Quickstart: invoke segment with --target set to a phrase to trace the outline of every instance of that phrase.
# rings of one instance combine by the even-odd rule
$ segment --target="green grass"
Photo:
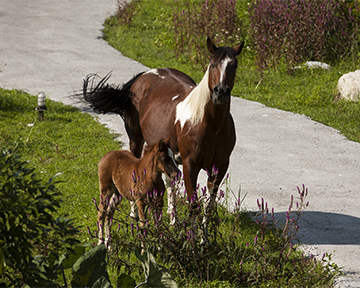
[[[35,169],[41,179],[47,180],[58,174],[55,180],[62,181],[57,186],[63,195],[63,203],[58,215],[68,214],[70,218],[75,219],[75,225],[81,226],[80,238],[84,241],[89,241],[86,226],[95,227],[96,219],[96,212],[92,201],[93,197],[98,198],[99,193],[97,175],[97,163],[106,152],[120,148],[120,144],[114,141],[115,135],[109,133],[108,129],[96,121],[88,114],[81,113],[78,109],[49,100],[46,103],[48,109],[45,113],[45,120],[41,122],[38,119],[38,113],[35,109],[37,102],[37,98],[20,91],[13,90],[11,91],[0,89],[0,149],[11,149],[22,156],[22,160],[31,161],[29,165]]]
[[[248,34],[245,39],[247,47],[239,57],[239,64],[236,83],[232,94],[237,97],[259,102],[271,107],[306,115],[312,119],[339,130],[350,140],[360,142],[360,104],[346,101],[336,101],[337,92],[336,90],[337,82],[341,75],[354,70],[352,59],[344,60],[327,71],[316,69],[297,69],[293,75],[286,74],[286,67],[274,70],[265,71],[262,78],[255,64],[254,52]],[[138,61],[151,68],[168,67],[176,68],[190,75],[196,82],[200,81],[203,75],[203,67],[192,68],[190,61],[185,55],[176,59],[174,52],[174,42],[172,12],[184,9],[185,0],[174,1],[170,0],[157,1],[153,0],[136,1],[136,8],[133,20],[128,26],[120,25],[117,17],[111,17],[105,21],[104,38],[115,48],[120,51],[126,56]],[[239,13],[244,20],[245,26],[248,21],[245,11],[246,1],[238,1],[237,5]],[[199,1],[190,1],[195,3]]]

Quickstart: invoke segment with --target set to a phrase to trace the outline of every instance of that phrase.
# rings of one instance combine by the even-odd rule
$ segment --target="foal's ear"
[[[208,51],[212,54],[214,54],[217,48],[213,43],[210,38],[211,37],[207,37],[207,45]]]
[[[160,151],[164,151],[165,149],[165,144],[163,139],[161,139],[158,144],[159,148]]]
[[[171,137],[168,137],[168,138],[164,140],[165,139],[161,139],[159,142],[159,150],[161,151],[165,151],[170,147],[170,143]]]
[[[233,49],[235,52],[236,56],[237,56],[241,53],[244,46],[244,41],[242,41],[239,45],[233,48]]]

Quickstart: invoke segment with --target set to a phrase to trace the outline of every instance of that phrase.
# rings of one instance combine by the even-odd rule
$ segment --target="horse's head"
[[[180,177],[181,172],[180,171],[177,166],[174,159],[174,155],[170,147],[170,142],[171,138],[170,137],[165,140],[161,139],[157,145],[158,146],[157,157],[156,155],[157,168],[167,175],[170,178],[174,180],[178,177]]]
[[[209,88],[212,94],[212,100],[214,104],[221,104],[225,102],[230,96],[231,91],[234,85],[235,78],[238,62],[236,57],[240,54],[244,45],[244,41],[234,48],[223,46],[225,47],[216,47],[212,42],[208,36],[207,41],[208,52],[209,51],[211,55],[210,63],[209,68]]]

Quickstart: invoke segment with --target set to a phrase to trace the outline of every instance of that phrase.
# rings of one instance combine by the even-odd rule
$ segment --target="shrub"
[[[258,202],[260,211],[255,218],[260,220],[253,222],[250,218],[248,213],[239,211],[239,200],[234,211],[229,211],[217,201],[208,223],[206,245],[202,241],[206,232],[202,216],[204,211],[196,216],[195,227],[189,214],[189,206],[186,195],[181,192],[177,192],[178,221],[173,226],[169,225],[169,216],[161,213],[157,216],[155,207],[150,206],[148,212],[149,216],[143,229],[137,224],[129,223],[126,212],[114,217],[113,223],[118,232],[112,234],[110,260],[118,275],[123,268],[129,274],[137,273],[137,265],[131,259],[130,255],[134,248],[138,250],[143,249],[153,254],[157,260],[169,268],[171,274],[177,281],[180,286],[199,285],[214,283],[228,287],[250,286],[254,285],[259,287],[265,283],[273,287],[286,285],[291,287],[301,286],[326,285],[330,283],[338,271],[337,267],[326,264],[326,258],[322,259],[320,264],[313,256],[309,257],[300,253],[294,243],[295,237],[299,228],[299,220],[308,203],[306,202],[307,188],[298,189],[299,196],[297,203],[292,196],[290,207],[282,224],[275,218],[273,209],[270,213],[266,202],[262,200]],[[198,198],[200,211],[209,199],[204,188]],[[218,200],[224,197],[224,192],[220,191]],[[159,197],[156,193],[148,197]]]
[[[218,46],[226,45],[230,46],[240,42],[242,31],[242,25],[236,11],[236,0],[205,0],[196,5],[187,1],[186,4],[186,9],[179,11],[174,10],[173,13],[175,45],[174,49],[176,57],[184,53],[188,55],[192,66],[199,64],[204,68],[208,61],[208,55],[206,47],[206,36],[209,36],[214,42]]]
[[[308,60],[326,61],[333,62],[344,56],[350,51],[351,39],[353,35],[352,30],[356,19],[349,12],[347,5],[341,1],[329,0],[314,1],[308,0],[301,0],[297,1],[289,0],[258,0],[252,2],[249,7],[249,11],[251,22],[251,31],[257,54],[257,64],[260,70],[275,66],[281,61],[285,60],[289,73],[294,66]]]
[[[135,1],[119,0],[117,0],[117,9],[116,16],[120,23],[126,25],[130,25],[134,14],[135,8]]]
[[[78,241],[73,237],[78,233],[71,221],[64,217],[55,219],[52,214],[60,207],[60,193],[56,191],[52,178],[45,184],[38,180],[33,169],[28,168],[26,162],[21,161],[19,157],[8,151],[1,151],[0,156],[0,268],[0,274],[6,285],[20,287],[26,284],[32,286],[41,286],[54,285],[49,278],[45,277],[46,271],[41,269],[42,257],[49,257],[54,262],[66,247],[72,247]],[[58,275],[56,273],[51,276],[56,279]],[[42,256],[34,257],[39,252]]]

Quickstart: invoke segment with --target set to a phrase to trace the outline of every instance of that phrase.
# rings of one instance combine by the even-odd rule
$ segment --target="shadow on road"
[[[301,244],[320,245],[360,245],[360,218],[342,214],[311,211],[305,211],[299,221],[300,228],[297,237]],[[285,219],[285,213],[275,213],[275,217],[278,221],[279,226]],[[292,214],[292,218],[296,217]]]

